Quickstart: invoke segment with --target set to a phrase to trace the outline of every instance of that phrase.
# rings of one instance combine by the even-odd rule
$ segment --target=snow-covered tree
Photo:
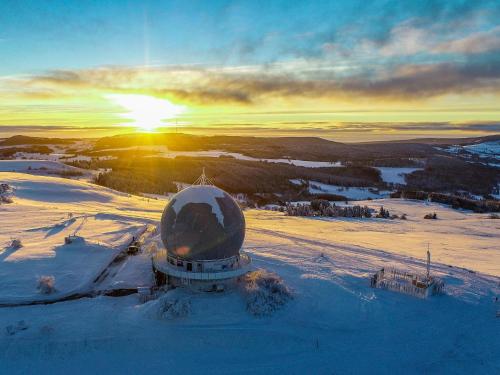
[[[55,277],[53,276],[40,276],[38,280],[38,284],[37,289],[43,294],[51,294],[55,292]]]

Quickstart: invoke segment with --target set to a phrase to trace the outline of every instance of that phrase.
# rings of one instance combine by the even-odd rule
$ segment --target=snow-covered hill
[[[499,160],[500,162],[500,140],[495,140],[493,141],[486,142],[467,144],[469,145],[456,145],[448,146],[444,148],[436,148],[452,154],[457,154],[469,160],[473,155],[487,162],[488,165],[495,167],[500,167]]]
[[[215,294],[197,294],[177,289],[171,297],[189,303],[190,311],[186,317],[168,320],[158,318],[158,301],[141,304],[137,296],[87,298],[48,305],[0,308],[0,373],[145,373],[159,371],[169,373],[273,373],[302,374],[461,373],[500,373],[500,319],[494,317],[500,306],[493,298],[500,295],[500,222],[483,215],[457,211],[437,204],[386,199],[362,202],[374,207],[381,205],[397,214],[406,213],[409,220],[357,219],[321,219],[289,217],[277,212],[250,210],[246,212],[247,234],[244,246],[253,258],[255,266],[279,274],[294,293],[294,300],[270,317],[255,317],[246,312],[244,296],[238,291]],[[54,275],[57,293],[63,294],[87,290],[97,275],[122,248],[147,225],[158,224],[165,201],[131,196],[79,181],[14,173],[0,173],[0,181],[13,187],[13,203],[0,205],[0,302],[26,301],[43,298],[35,288],[38,276]],[[423,300],[369,287],[369,276],[379,268],[390,265],[422,271],[428,241],[433,255],[432,272],[446,282],[446,295]],[[102,287],[112,287],[114,283],[136,286],[146,283],[150,265],[147,254],[142,254],[122,264]],[[75,232],[86,240],[64,246],[64,237]],[[16,250],[8,247],[11,238],[20,238],[24,246]],[[423,215],[436,211],[439,220],[424,220]]]
[[[162,204],[157,201],[144,198],[134,197],[84,182],[58,178],[15,173],[0,173],[0,181],[9,185],[13,190],[13,203],[0,206],[1,219],[0,240],[0,303],[41,299],[36,288],[37,277],[44,275],[55,276],[58,294],[63,295],[88,290],[88,285],[117,254],[121,250],[149,223],[156,223],[157,214],[162,208]],[[84,239],[69,245],[64,245],[64,237],[76,234]],[[12,239],[20,239],[23,245],[19,250],[9,246]]]
[[[19,172],[40,175],[48,175],[71,174],[83,180],[90,180],[96,173],[95,171],[78,168],[68,165],[58,161],[50,160],[42,160],[30,159],[28,160],[20,159],[14,160],[0,160],[0,172]]]

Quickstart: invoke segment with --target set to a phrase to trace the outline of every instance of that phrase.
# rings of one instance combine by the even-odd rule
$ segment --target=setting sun
[[[181,105],[177,105],[166,99],[161,99],[146,95],[126,94],[109,94],[104,96],[128,111],[120,114],[121,117],[132,120],[134,125],[142,130],[151,131],[165,124],[164,120],[171,120],[182,114],[186,111],[186,107]],[[126,125],[130,125],[128,122]]]

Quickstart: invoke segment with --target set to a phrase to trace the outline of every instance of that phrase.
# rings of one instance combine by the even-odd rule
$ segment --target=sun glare
[[[152,96],[132,94],[108,94],[105,97],[123,108],[128,112],[120,114],[121,117],[132,120],[132,124],[139,128],[147,131],[151,131],[161,126],[167,125],[166,120],[172,120],[186,111],[186,107],[182,105],[177,105],[166,99],[160,99]],[[125,124],[130,126],[130,123]]]

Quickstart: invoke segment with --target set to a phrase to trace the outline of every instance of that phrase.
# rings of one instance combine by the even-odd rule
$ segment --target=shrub
[[[13,249],[19,249],[23,247],[23,245],[20,239],[12,239],[10,247]]]
[[[5,203],[5,204],[12,203],[13,203],[13,201],[11,197],[13,191],[12,187],[5,183],[1,183],[0,186],[0,204]]]
[[[425,215],[424,218],[425,219],[437,219],[437,215],[434,211],[434,213],[430,213]]]
[[[37,289],[43,294],[51,294],[55,292],[55,277],[53,276],[40,276],[38,280],[38,284]]]
[[[382,206],[381,205],[379,213],[375,216],[378,218],[390,218],[390,212],[387,210]]]
[[[12,189],[9,185],[5,183],[1,183],[0,186],[0,194],[1,194],[11,191]]]
[[[186,317],[188,316],[191,310],[191,304],[189,299],[183,298],[172,298],[167,294],[165,297],[159,300],[159,305],[158,314],[159,318],[170,319],[174,319]]]
[[[328,200],[320,199],[313,199],[310,203],[310,205],[312,209],[317,211],[330,207],[330,204]]]
[[[11,197],[7,196],[0,196],[0,205],[1,203],[8,204],[13,203],[13,201]]]
[[[284,306],[289,300],[293,298],[291,290],[286,286],[281,278],[277,275],[264,270],[260,270],[249,273],[245,276],[244,283],[244,291],[246,295],[247,311],[256,316],[263,316],[270,315],[277,310]]]
[[[63,178],[80,177],[84,175],[83,172],[79,171],[71,170],[59,170],[61,171],[56,171],[52,173]]]

